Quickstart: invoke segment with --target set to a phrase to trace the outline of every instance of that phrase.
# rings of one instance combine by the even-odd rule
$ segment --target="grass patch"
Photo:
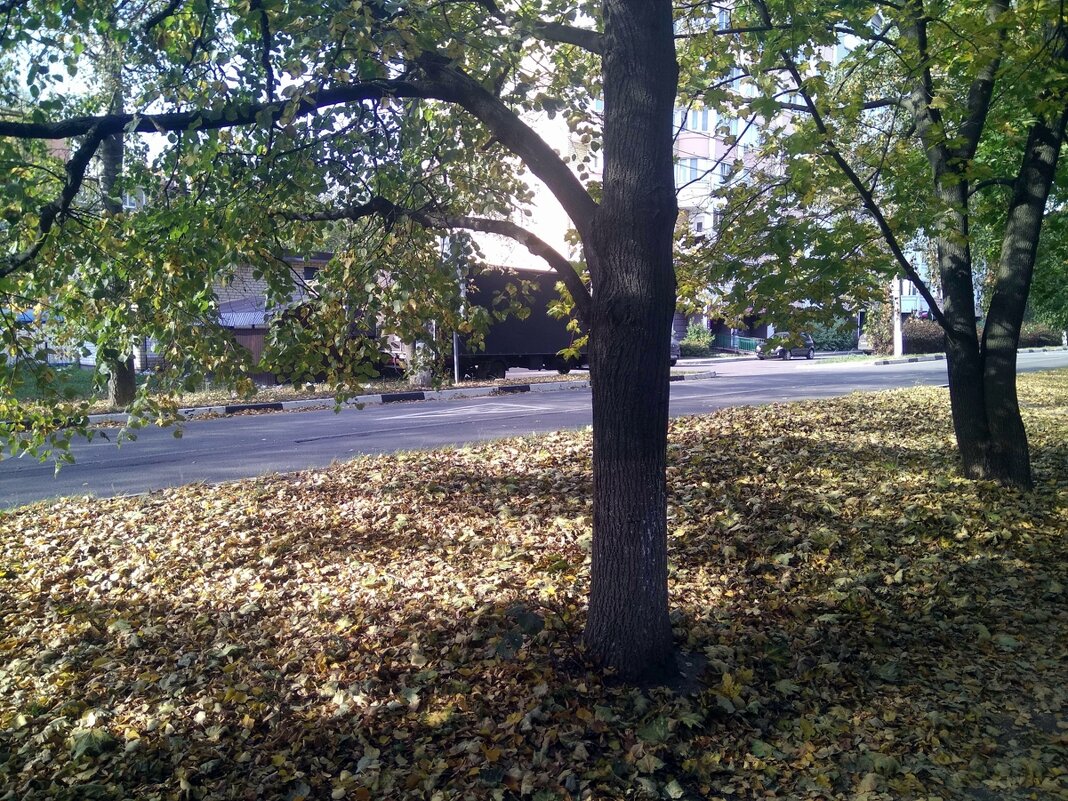
[[[824,357],[817,355],[821,364],[836,363],[842,362],[845,363],[851,362],[864,363],[869,363],[881,358],[888,358],[884,356],[861,354],[852,354]]]
[[[363,458],[330,469],[213,487],[191,486],[138,498],[41,504],[0,515],[0,784],[11,798],[285,798],[1056,799],[1068,794],[1068,546],[1068,372],[1021,375],[1020,391],[1034,457],[1037,491],[1028,495],[958,478],[945,390],[913,389],[802,404],[733,409],[672,422],[669,454],[671,590],[678,644],[708,660],[694,695],[607,685],[577,648],[589,582],[589,435],[562,434],[446,451]]]
[[[55,381],[53,386],[56,392],[72,400],[83,400],[96,396],[93,371],[74,366],[58,366],[54,368]],[[19,382],[15,385],[14,396],[20,402],[33,402],[40,397],[41,391],[38,385],[35,374],[31,371],[19,370]]]

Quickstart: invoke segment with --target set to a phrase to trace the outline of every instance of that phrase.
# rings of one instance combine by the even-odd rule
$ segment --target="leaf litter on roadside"
[[[0,799],[61,798],[497,799],[636,798],[1050,799],[1068,797],[1068,373],[1022,376],[1021,391],[1038,486],[1031,495],[957,478],[945,390],[915,389],[802,404],[741,408],[673,421],[669,447],[671,592],[678,647],[707,663],[694,693],[620,687],[586,665],[579,645],[588,583],[591,508],[588,434],[560,434],[460,449],[364,458],[325,470],[113,500],[78,498],[11,511],[0,517]]]

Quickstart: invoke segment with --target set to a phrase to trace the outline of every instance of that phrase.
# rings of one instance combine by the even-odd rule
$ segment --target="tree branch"
[[[209,110],[140,115],[131,113],[76,117],[52,123],[34,123],[0,120],[0,136],[28,139],[61,139],[83,135],[96,128],[108,135],[124,131],[130,133],[160,133],[211,130],[255,124],[265,116],[275,122],[291,103],[296,105],[295,117],[303,117],[330,106],[369,100],[380,100],[388,97],[409,98],[431,98],[431,92],[408,81],[384,80],[322,89],[300,95],[299,100],[257,103],[236,103]]]
[[[531,27],[531,33],[535,38],[545,41],[573,45],[598,55],[603,55],[604,50],[603,35],[596,31],[553,22],[537,21]]]
[[[591,298],[589,291],[568,260],[546,242],[521,226],[506,220],[447,214],[425,209],[407,209],[379,196],[365,203],[344,208],[304,214],[284,213],[278,215],[286,219],[304,221],[323,221],[356,220],[372,216],[382,217],[390,228],[401,218],[407,218],[426,228],[471,230],[505,236],[525,246],[530,253],[543,259],[563,281],[573,299],[577,318],[584,329],[588,330]]]
[[[59,218],[68,212],[84,180],[87,169],[92,158],[108,134],[93,128],[65,166],[66,180],[59,199],[44,206],[39,212],[38,233],[36,242],[29,249],[5,259],[6,263],[0,262],[0,278],[6,277],[30,264],[42,249],[50,232]]]
[[[266,97],[269,102],[275,101],[275,76],[270,56],[272,47],[272,35],[267,11],[260,0],[253,0],[248,9],[258,12],[258,19],[261,37],[261,52],[260,56],[261,64],[264,70]]]
[[[416,60],[426,73],[429,96],[461,106],[488,128],[503,145],[522,160],[535,176],[542,180],[564,208],[584,241],[590,241],[590,227],[597,204],[567,165],[553,149],[498,98],[485,89],[480,83],[456,67],[447,59],[437,54],[426,52]]]
[[[181,6],[184,0],[169,0],[169,2],[156,13],[148,18],[141,27],[141,31],[142,35],[150,33],[153,29],[174,14]]]
[[[477,81],[457,68],[445,57],[427,51],[416,60],[426,77],[413,80],[383,80],[333,87],[302,94],[295,100],[272,103],[232,104],[211,110],[143,115],[125,114],[79,117],[53,123],[0,121],[0,135],[28,139],[60,139],[84,134],[95,128],[105,136],[123,131],[144,133],[207,130],[243,126],[280,118],[287,108],[295,105],[293,117],[304,117],[329,106],[389,98],[435,99],[459,105],[484,124],[501,143],[524,162],[534,175],[543,181],[557,198],[575,225],[583,239],[588,241],[589,227],[597,204],[558,154],[511,110]]]
[[[902,107],[902,101],[896,99],[885,98],[876,100],[868,101],[860,105],[861,110],[875,110],[883,108],[898,107]],[[780,103],[782,109],[804,113],[809,113],[809,106],[805,104],[789,103]]]
[[[967,103],[967,115],[961,127],[961,136],[965,143],[959,155],[968,162],[974,158],[989,110],[996,76],[1000,65],[1005,43],[1007,39],[1007,26],[1001,26],[997,39],[996,54],[981,70],[969,88]],[[1008,8],[1008,0],[994,0],[987,7],[987,18],[990,25],[995,25]]]
[[[969,191],[969,197],[985,189],[995,186],[1000,186],[1013,187],[1017,184],[1015,180],[1007,178],[993,178],[981,181],[972,186]]]

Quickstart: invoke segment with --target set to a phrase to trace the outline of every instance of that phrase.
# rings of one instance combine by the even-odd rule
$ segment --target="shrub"
[[[680,341],[680,352],[682,357],[699,357],[708,356],[710,352],[710,347],[690,339],[685,339]]]
[[[685,338],[680,341],[681,357],[699,357],[709,355],[713,339],[712,333],[706,326],[696,323],[692,323],[688,326]]]
[[[1022,326],[1019,343],[1019,348],[1055,346],[1062,344],[1061,333],[1046,325],[1039,323],[1026,323]]]
[[[684,341],[690,341],[697,344],[702,344],[706,347],[710,346],[713,340],[712,332],[704,325],[697,323],[690,323],[687,329]]]
[[[849,320],[843,320],[827,324],[816,324],[811,327],[810,331],[816,350],[823,351],[831,351],[854,350],[857,345],[857,338],[855,321]]]
[[[918,354],[945,353],[945,336],[942,328],[936,321],[912,318],[904,322],[902,330],[904,343],[904,354]]]

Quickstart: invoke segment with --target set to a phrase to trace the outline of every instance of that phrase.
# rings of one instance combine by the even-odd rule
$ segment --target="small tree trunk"
[[[133,356],[130,356],[123,360],[108,360],[107,367],[109,375],[108,382],[108,404],[113,408],[123,409],[127,407],[133,402],[136,392],[136,375]]]
[[[983,385],[983,366],[976,324],[974,287],[972,273],[972,260],[969,242],[968,188],[963,176],[943,163],[935,161],[934,168],[939,197],[946,209],[943,232],[936,240],[936,252],[944,297],[943,312],[946,322],[946,353],[953,424],[964,475],[974,479],[990,478],[990,437]]]
[[[984,396],[982,362],[972,320],[973,336],[969,339],[966,332],[961,332],[958,328],[946,338],[948,376],[952,419],[963,475],[973,479],[986,479],[992,477],[989,463],[990,437]],[[946,318],[953,322],[948,313]]]
[[[593,546],[589,611],[584,640],[592,659],[628,681],[653,682],[671,676],[676,670],[668,608],[666,504],[666,443],[668,412],[670,327],[676,301],[671,242],[677,211],[673,180],[671,119],[677,81],[670,2],[663,0],[607,0],[604,4],[605,33],[604,80],[605,112],[604,139],[605,164],[603,200],[592,225],[592,242],[584,242],[594,284],[591,317],[590,357],[593,392]]]
[[[122,174],[125,151],[124,134],[119,132],[106,138],[100,146],[102,204],[107,215],[118,215],[123,211],[118,183]],[[136,394],[136,377],[132,355],[124,349],[121,359],[110,359],[105,362],[108,372],[108,402],[114,408],[126,408],[132,403]],[[113,34],[108,34],[105,40],[103,73],[105,88],[110,94],[108,105],[109,114],[123,113],[125,89],[122,73],[123,59],[123,48]],[[125,294],[126,286],[114,285],[108,288],[112,295]]]

